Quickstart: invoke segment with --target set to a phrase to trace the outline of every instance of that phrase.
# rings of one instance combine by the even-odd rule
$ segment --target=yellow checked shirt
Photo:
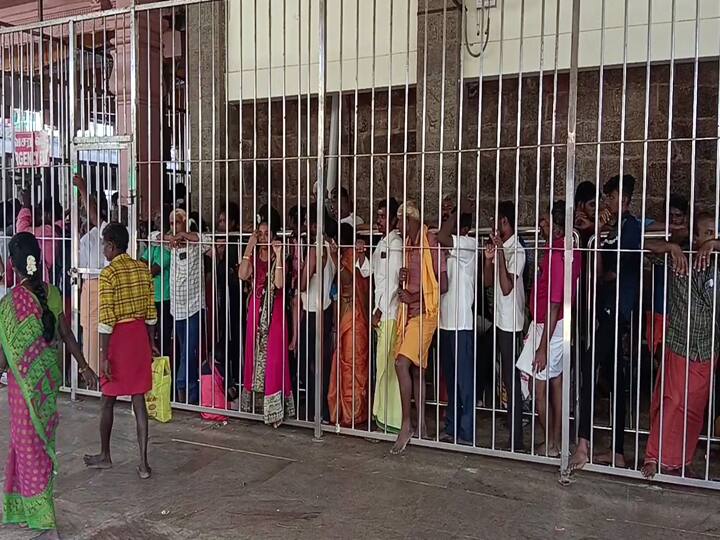
[[[125,253],[114,258],[108,266],[103,269],[99,278],[99,320],[98,329],[100,333],[110,334],[117,323],[143,319],[149,325],[154,325],[157,319],[152,278],[146,264],[135,260]]]

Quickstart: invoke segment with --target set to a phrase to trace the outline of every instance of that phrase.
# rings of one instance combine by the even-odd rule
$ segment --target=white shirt
[[[522,331],[524,327],[525,313],[525,293],[523,275],[526,262],[526,254],[516,235],[512,235],[503,244],[504,257],[507,270],[510,275],[515,277],[515,284],[509,295],[504,295],[500,286],[499,276],[496,272],[495,281],[495,319],[497,328],[504,331],[513,332]]]
[[[102,233],[107,224],[106,222],[102,221],[99,226],[94,227],[80,238],[79,245],[79,268],[97,270],[97,273],[84,272],[83,277],[87,279],[97,279],[102,268],[106,267],[109,263],[104,256],[102,244]]]
[[[174,319],[187,319],[200,311],[204,303],[205,297],[203,262],[203,253],[211,249],[210,244],[212,240],[210,236],[205,234],[199,234],[199,242],[188,242],[185,246],[171,250],[170,279],[170,310]]]
[[[476,239],[466,236],[460,236],[452,235],[454,248],[449,250],[447,262],[448,290],[441,296],[440,315],[440,328],[444,330],[473,330],[473,305],[475,300],[477,243]]]
[[[339,220],[339,223],[342,224],[344,223],[352,226],[364,224],[364,220],[359,216],[355,216],[352,212],[347,216]]]
[[[318,312],[318,289],[320,282],[319,272],[316,271],[309,280],[308,286],[305,292],[301,292],[301,299],[305,311],[314,313]],[[331,303],[330,292],[335,276],[335,267],[331,257],[327,253],[326,262],[322,274],[323,298],[323,311],[329,307]],[[325,242],[325,248],[328,249],[328,244]]]
[[[394,230],[379,241],[372,255],[371,271],[374,275],[374,295],[375,299],[373,312],[379,309],[382,313],[381,321],[396,320],[398,304],[397,291],[399,287],[399,271],[403,264],[403,241],[398,231]]]

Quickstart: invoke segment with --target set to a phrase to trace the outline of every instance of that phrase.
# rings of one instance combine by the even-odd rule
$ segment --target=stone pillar
[[[132,40],[129,16],[119,18],[112,45],[113,69],[110,79],[110,88],[116,97],[116,135],[133,135],[137,153],[136,178],[128,176],[130,151],[121,151],[118,168],[120,204],[125,205],[132,202],[132,182],[135,182],[135,200],[138,216],[147,217],[148,207],[155,210],[160,204],[160,192],[163,182],[162,174],[161,121],[161,109],[160,105],[162,88],[161,73],[161,44],[159,28],[159,12],[153,11],[149,17],[144,13],[136,18],[137,48],[136,52],[137,64],[135,68],[137,93],[136,102],[136,121],[134,129],[132,122],[132,73],[131,54]]]
[[[459,86],[461,46],[462,42],[461,11],[452,0],[428,0],[426,9],[425,2],[419,2],[417,20],[417,58],[416,125],[417,133],[416,142],[418,151],[422,150],[423,133],[424,129],[426,155],[424,169],[420,157],[417,163],[417,179],[415,199],[419,199],[421,182],[424,174],[425,203],[425,219],[438,219],[439,193],[442,180],[442,197],[455,190],[457,185]],[[424,70],[424,56],[427,51],[427,74]],[[441,149],[441,127],[444,123],[443,144]],[[443,32],[445,36],[445,47],[443,47]],[[442,161],[439,152],[444,151]],[[423,108],[423,95],[426,101]],[[445,64],[443,73],[443,55]],[[444,99],[442,92],[444,84]]]
[[[224,2],[211,2],[187,6],[186,33],[188,61],[187,86],[189,106],[188,113],[191,165],[191,183],[188,196],[192,209],[201,213],[203,219],[210,222],[214,221],[213,210],[213,194],[215,203],[215,213],[224,208],[226,176],[226,81],[226,22]],[[230,178],[230,193],[237,193],[236,179]]]

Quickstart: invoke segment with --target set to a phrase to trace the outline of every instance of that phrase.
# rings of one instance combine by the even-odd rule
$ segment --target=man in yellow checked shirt
[[[428,351],[437,327],[440,297],[447,289],[447,276],[445,262],[435,237],[428,234],[428,228],[421,221],[420,212],[414,202],[408,201],[398,209],[398,230],[404,238],[404,266],[400,271],[399,304],[397,322],[398,335],[395,367],[399,381],[402,407],[402,425],[391,454],[402,454],[413,435],[411,420],[411,402],[413,391],[419,416],[418,429],[424,432],[423,402],[424,371],[427,366]]]

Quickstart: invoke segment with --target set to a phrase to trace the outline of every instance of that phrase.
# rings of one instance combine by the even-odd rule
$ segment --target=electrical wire
[[[464,45],[469,55],[474,58],[480,58],[484,53],[487,47],[489,41],[490,25],[490,12],[488,8],[483,7],[478,9],[482,14],[485,19],[484,24],[480,26],[485,28],[483,32],[484,38],[480,51],[478,52],[473,51],[470,45],[468,30],[467,17],[463,18]],[[469,10],[465,4],[465,0],[453,0],[456,6],[469,12]],[[478,36],[481,35],[479,31]]]

